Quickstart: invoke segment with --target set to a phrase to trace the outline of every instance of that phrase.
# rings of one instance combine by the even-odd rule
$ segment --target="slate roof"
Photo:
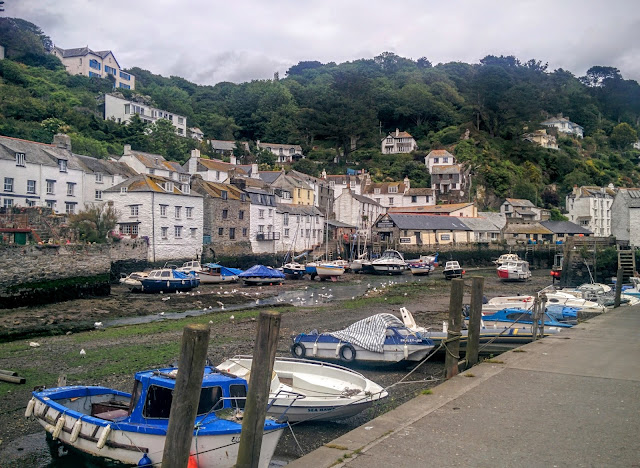
[[[397,139],[398,138],[413,138],[412,135],[405,131],[398,132],[397,135],[395,131],[388,133],[388,136],[383,139],[384,140],[389,137]]]
[[[568,194],[569,198],[583,197],[606,198],[611,198],[615,196],[617,190],[608,187],[588,186],[582,186],[578,188],[578,194],[572,192]]]
[[[350,191],[349,192],[354,199],[360,201],[360,202],[370,204],[376,206],[382,206],[374,200],[365,196],[356,194]]]
[[[243,191],[234,185],[213,182],[197,179],[192,185],[192,190],[201,193],[203,192],[213,198],[222,198],[221,191],[227,191],[227,198],[231,200],[241,200],[242,198]]]
[[[429,188],[409,188],[405,194],[405,195],[410,196],[421,196],[425,195],[429,196],[433,195],[434,191],[433,189]]]
[[[15,161],[15,153],[25,153],[25,163],[55,167],[57,167],[60,159],[67,161],[67,170],[86,170],[86,168],[81,162],[78,155],[76,155],[67,150],[52,144],[47,144],[9,137],[4,136],[0,136],[0,159]]]
[[[98,51],[94,51],[86,47],[67,49],[63,49],[59,47],[54,47],[56,51],[57,51],[61,54],[63,58],[67,58],[81,56],[85,56],[91,54],[98,56],[103,59],[111,53],[119,68],[121,68],[114,54],[109,50]]]
[[[228,151],[232,152],[236,147],[236,142],[232,140],[231,141],[227,140],[208,140],[208,142],[214,150]],[[245,150],[249,151],[248,143],[242,141],[242,146],[244,146]]]
[[[512,206],[517,207],[535,207],[535,206],[531,201],[526,199],[521,199],[507,198],[504,200],[512,205]]]
[[[272,184],[274,182],[282,175],[282,171],[259,171],[258,175],[262,181],[268,184]]]
[[[498,232],[501,230],[501,226],[496,225],[492,219],[481,217],[465,217],[464,222],[469,228],[475,232]]]
[[[288,204],[276,203],[276,208],[277,212],[283,213],[287,213],[295,215],[297,214],[304,215],[313,216],[317,215],[324,216],[323,214],[317,207],[309,205],[298,205]]]
[[[589,230],[584,228],[572,222],[568,221],[543,221],[539,223],[551,231],[555,234],[582,234],[587,235],[594,234]]]
[[[436,165],[432,166],[431,175],[441,174],[458,174],[463,172],[464,170],[461,164],[454,164],[450,165]]]
[[[185,196],[201,197],[201,195],[194,193],[185,194],[177,188],[180,184],[171,179],[159,176],[146,174],[138,174],[137,176],[130,178],[115,186],[103,191],[106,192],[121,192],[121,189],[126,187],[127,193],[132,192],[145,192],[168,193]],[[173,183],[173,192],[167,192],[161,185],[166,182]]]
[[[365,192],[368,195],[379,195],[375,191],[375,189],[380,189],[379,194],[403,195],[405,191],[406,185],[402,182],[386,182],[382,183],[372,183],[366,187]],[[397,187],[395,192],[389,192],[389,187]]]
[[[433,205],[410,207],[390,207],[387,211],[396,213],[409,212],[429,213],[434,214],[449,214],[454,211],[473,205],[473,203],[458,203],[454,204],[449,204]]]
[[[547,234],[553,234],[552,231],[547,228],[541,224],[537,222],[533,223],[509,223],[505,226],[504,230],[504,234],[538,234],[542,235]]]
[[[328,220],[327,223],[328,225],[333,227],[336,228],[346,228],[357,229],[357,227],[348,224],[337,220]]]
[[[269,147],[273,150],[274,149],[289,149],[293,148],[296,152],[301,153],[302,153],[302,149],[300,145],[292,144],[283,144],[269,143],[261,142],[257,144],[258,148],[262,148],[267,149],[265,148]]]
[[[466,225],[462,218],[445,216],[436,216],[416,214],[408,214],[388,213],[387,215],[399,229],[413,230],[439,230],[462,231],[471,231],[472,229]]]
[[[127,164],[116,161],[99,159],[88,156],[80,155],[74,155],[79,161],[81,165],[85,167],[85,172],[94,173],[99,173],[113,175],[121,175],[125,177],[133,177],[138,174],[130,167]]]
[[[453,155],[446,150],[440,149],[436,149],[438,150],[431,150],[429,154],[428,153],[427,158],[432,157],[441,157],[445,156],[454,157]]]
[[[626,207],[633,208],[640,208],[640,189],[636,188],[632,188],[628,189],[619,189],[617,196],[622,197],[624,203]]]
[[[501,229],[504,227],[507,221],[506,217],[504,214],[497,212],[478,212],[478,217],[486,218],[492,221],[495,225]]]
[[[131,155],[137,159],[146,167],[152,169],[167,170],[184,174],[188,174],[188,172],[178,163],[174,161],[167,161],[162,155],[148,153],[137,151],[131,151]]]

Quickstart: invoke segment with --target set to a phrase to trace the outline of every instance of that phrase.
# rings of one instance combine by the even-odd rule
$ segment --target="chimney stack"
[[[196,174],[198,161],[200,158],[200,151],[197,149],[192,149],[190,158],[188,161],[188,172],[192,175]]]
[[[230,157],[230,164],[235,165],[237,165],[237,160],[236,156],[232,154]]]
[[[70,136],[67,135],[62,133],[57,133],[59,134],[54,135],[53,142],[54,145],[59,148],[64,149],[70,152],[71,152],[71,143]]]
[[[400,129],[396,128],[395,136],[398,137],[399,137],[399,130]]]

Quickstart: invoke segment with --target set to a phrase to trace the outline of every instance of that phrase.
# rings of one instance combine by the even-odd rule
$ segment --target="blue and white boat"
[[[301,358],[311,358],[327,360],[337,360],[347,363],[355,362],[362,363],[378,363],[389,364],[403,362],[413,362],[423,360],[434,348],[433,342],[411,331],[395,316],[386,313],[372,316],[354,323],[345,329],[338,332],[318,333],[316,329],[307,334],[301,333],[294,337],[291,351],[294,357]]]
[[[197,275],[202,284],[212,284],[236,282],[238,281],[238,275],[243,271],[241,270],[229,268],[215,263],[208,263],[203,265],[200,271],[197,271]]]
[[[532,310],[512,308],[507,308],[488,314],[483,314],[482,319],[485,326],[492,326],[496,323],[496,326],[504,326],[505,323],[510,323],[512,327],[519,327],[523,325],[533,325]],[[571,324],[561,322],[552,317],[546,310],[544,313],[544,327],[571,328]]]
[[[71,386],[35,391],[27,407],[25,416],[34,418],[44,427],[53,446],[51,452],[59,454],[61,448],[71,449],[110,463],[119,462],[127,465],[150,466],[161,466],[177,369],[170,368],[137,373],[132,394],[104,387],[94,386]],[[200,467],[233,467],[236,463],[241,430],[241,420],[247,392],[247,383],[245,379],[218,373],[215,368],[205,366],[202,386],[191,448],[191,456]],[[283,430],[286,426],[268,418],[265,422],[259,466],[267,468]]]
[[[301,279],[306,274],[306,270],[305,265],[294,261],[283,264],[283,273],[288,276],[292,279]]]
[[[243,272],[238,275],[238,278],[245,282],[245,284],[282,284],[285,279],[284,273],[270,267],[259,265],[254,265],[254,266]]]
[[[573,325],[577,324],[578,316],[578,309],[574,307],[570,307],[559,305],[553,304],[547,306],[545,310],[549,316],[556,320],[560,322],[569,323]]]
[[[146,278],[140,279],[142,292],[149,293],[165,292],[167,293],[180,291],[182,292],[189,291],[199,286],[200,281],[195,273],[188,273],[169,268],[165,268],[157,270],[152,270]]]
[[[309,274],[312,280],[318,277],[322,280],[329,279],[336,279],[344,274],[345,270],[344,266],[340,265],[330,262],[313,262],[306,264],[305,269],[307,274]]]

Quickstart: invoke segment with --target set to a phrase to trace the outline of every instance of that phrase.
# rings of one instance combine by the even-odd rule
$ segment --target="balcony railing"
[[[266,232],[264,233],[257,233],[256,236],[256,240],[259,241],[266,241],[279,240],[280,238],[280,232]]]

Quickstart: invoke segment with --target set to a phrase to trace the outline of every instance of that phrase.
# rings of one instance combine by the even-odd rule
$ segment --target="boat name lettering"
[[[307,411],[310,412],[322,412],[331,411],[335,408],[331,407],[326,407],[322,408],[308,408]]]
[[[241,438],[240,436],[232,436],[231,441],[233,443],[239,443]]]

